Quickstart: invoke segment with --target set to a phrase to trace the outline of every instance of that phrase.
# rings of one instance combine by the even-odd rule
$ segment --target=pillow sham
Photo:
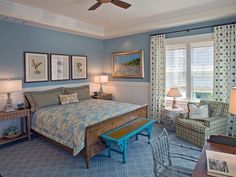
[[[61,87],[59,88],[43,91],[39,91],[25,92],[25,96],[28,101],[30,105],[31,111],[34,112],[42,108],[50,106],[59,105],[60,103],[60,101],[58,95],[64,94],[64,88]]]
[[[79,102],[78,98],[77,93],[71,93],[73,94],[59,95],[60,102],[62,105],[66,104],[75,103]]]
[[[189,117],[188,115],[189,119],[200,120],[205,120],[210,117],[209,116],[208,104],[202,105],[199,106],[194,103],[188,103]]]
[[[91,98],[90,94],[89,85],[84,85],[86,86],[75,87],[65,88],[65,94],[68,94],[77,93],[78,99],[81,100],[87,99]]]

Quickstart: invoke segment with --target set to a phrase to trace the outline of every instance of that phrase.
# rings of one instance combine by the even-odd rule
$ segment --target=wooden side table
[[[4,138],[0,138],[0,145],[1,145],[18,140],[28,137],[28,140],[31,140],[30,123],[30,110],[28,109],[24,109],[20,110],[16,110],[11,112],[6,112],[0,111],[0,122],[2,121],[15,119],[20,118],[21,120],[21,130],[22,134],[19,136],[15,138],[11,139]],[[25,121],[26,133],[24,133],[24,119],[27,121]]]
[[[91,98],[96,99],[107,100],[112,100],[112,94],[108,93],[103,93],[99,95],[94,96],[96,95],[91,96],[93,97]]]
[[[163,115],[163,122],[165,127],[169,130],[175,131],[176,129],[176,117],[177,117],[182,113],[184,113],[184,109],[182,107],[174,108],[170,107],[166,107],[164,110]]]

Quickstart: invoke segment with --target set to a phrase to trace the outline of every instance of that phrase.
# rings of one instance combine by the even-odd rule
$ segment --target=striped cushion
[[[75,103],[79,102],[78,98],[77,93],[73,93],[73,94],[59,95],[60,101],[60,102],[62,105],[65,104]]]
[[[26,92],[25,95],[30,105],[32,113],[42,108],[55,105],[59,105],[60,104],[59,95],[65,94],[64,93],[64,88],[60,87],[62,88],[58,88],[45,91],[38,91]]]
[[[78,87],[65,88],[65,94],[68,94],[77,93],[79,101],[80,100],[82,100],[91,98],[90,94],[89,85],[87,85]]]

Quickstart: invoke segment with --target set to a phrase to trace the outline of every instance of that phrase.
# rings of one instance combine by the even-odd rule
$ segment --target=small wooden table
[[[20,118],[21,120],[21,130],[22,134],[19,136],[13,139],[1,138],[0,139],[0,145],[1,145],[15,141],[21,139],[28,137],[29,140],[31,140],[30,125],[30,110],[28,109],[24,109],[20,110],[16,110],[11,112],[6,112],[0,111],[0,122],[2,121],[15,119]],[[24,133],[24,124],[23,126],[24,120],[23,122],[24,117],[26,119],[25,124],[26,129],[26,133]]]
[[[108,100],[112,100],[112,94],[108,93],[103,93],[95,96],[94,94],[92,97],[94,99]]]
[[[206,150],[211,150],[215,151],[228,153],[232,154],[236,154],[236,147],[227,145],[221,144],[210,142],[206,142],[201,153],[199,158],[197,162],[193,172],[192,177],[212,177],[208,175],[207,174],[207,165],[206,154]]]
[[[152,134],[152,128],[155,121],[156,120],[144,118],[137,118],[129,122],[102,135],[101,136],[101,137],[106,143],[109,149],[109,157],[111,157],[111,151],[113,151],[119,153],[123,155],[123,163],[126,163],[127,158],[126,155],[127,143],[129,139],[135,136],[136,136],[136,140],[138,140],[138,135],[147,136],[148,138],[148,143],[151,138]],[[115,149],[111,146],[116,145],[119,147],[119,150]],[[141,133],[144,131],[148,132],[146,133],[148,134]]]

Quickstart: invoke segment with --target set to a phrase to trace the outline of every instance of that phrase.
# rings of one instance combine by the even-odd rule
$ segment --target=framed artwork
[[[71,61],[72,59],[71,66],[71,76],[73,80],[80,79],[87,79],[87,56],[80,56],[72,55],[71,58],[72,56]]]
[[[59,54],[50,54],[51,70],[51,79],[52,81],[56,81],[69,80],[70,78],[70,73],[69,68],[70,70],[70,64],[69,59],[70,61],[70,57],[69,55]]]
[[[112,56],[112,75],[113,77],[128,78],[144,78],[144,51],[142,50],[137,50],[133,51],[130,51],[113,53]]]
[[[49,70],[48,63],[49,65],[48,58],[48,54],[46,53],[27,52],[26,52],[24,52],[24,81],[25,83],[36,82],[45,82],[49,81]]]

